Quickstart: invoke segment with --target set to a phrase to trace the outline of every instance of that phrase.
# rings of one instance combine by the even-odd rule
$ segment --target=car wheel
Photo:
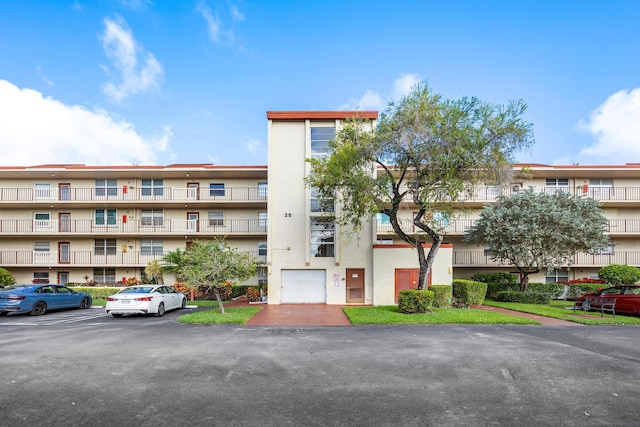
[[[161,302],[158,307],[156,315],[157,317],[161,317],[164,316],[165,312],[165,308],[164,303]]]
[[[582,305],[582,308],[585,312],[590,310],[591,308],[591,302],[589,300],[585,300]]]
[[[40,301],[36,303],[35,303],[30,314],[33,315],[44,315],[47,311],[47,306],[45,302],[41,301]]]
[[[187,304],[186,298],[182,298],[181,307],[181,309],[185,309]]]
[[[85,297],[81,300],[80,307],[82,309],[88,309],[91,305],[89,298]]]
[[[5,316],[9,313],[4,311],[2,312],[0,312],[0,316]]]
[[[116,313],[112,313],[112,316],[115,318],[119,318],[123,317],[123,314]]]

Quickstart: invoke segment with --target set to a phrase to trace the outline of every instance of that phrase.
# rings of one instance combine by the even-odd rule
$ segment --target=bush
[[[515,283],[507,283],[487,282],[487,291],[486,295],[491,298],[496,298],[497,294],[502,291],[519,291],[519,284],[514,282]]]
[[[559,283],[528,283],[528,291],[541,293],[545,293],[549,294],[551,298],[557,298],[561,297],[564,293],[564,285]]]
[[[632,284],[638,282],[640,279],[640,269],[629,265],[611,264],[612,265],[605,266],[600,269],[598,273],[600,278],[606,280],[608,284],[614,285],[627,284]]]
[[[403,290],[398,293],[398,306],[400,311],[407,314],[418,313],[424,313],[428,312],[434,301],[434,292],[427,290]]]
[[[429,290],[434,293],[434,300],[433,305],[436,307],[445,308],[451,306],[453,296],[452,291],[452,286],[446,285],[436,285],[438,284],[429,286]]]
[[[453,280],[453,296],[465,304],[481,304],[486,296],[487,288],[487,283],[468,280]]]
[[[517,284],[517,276],[514,274],[503,272],[479,272],[472,275],[471,279],[478,282],[490,283],[503,284]]]
[[[580,284],[574,284],[569,286],[568,294],[567,299],[576,299],[581,296],[590,293],[597,291],[599,289],[603,288],[603,284],[591,283],[584,283]]]
[[[15,284],[16,282],[11,273],[7,270],[3,268],[0,268],[0,288],[2,288]]]
[[[503,291],[498,293],[497,298],[498,301],[509,302],[525,303],[530,304],[549,304],[551,298],[550,294],[543,292],[525,291],[527,292],[515,291]]]

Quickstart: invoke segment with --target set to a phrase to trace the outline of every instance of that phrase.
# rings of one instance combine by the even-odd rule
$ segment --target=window
[[[545,191],[549,194],[554,194],[559,191],[569,192],[569,183],[568,179],[564,178],[554,179],[556,178],[546,178],[546,184]]]
[[[95,209],[95,225],[116,225],[117,222],[116,219],[117,218],[116,209]]]
[[[163,241],[158,239],[141,239],[141,255],[163,255]]]
[[[223,183],[210,183],[209,188],[211,197],[215,197],[219,196],[221,197],[225,196],[225,184]]]
[[[613,192],[613,179],[591,179],[589,185],[589,190],[591,197],[598,199],[609,198]]]
[[[111,284],[116,282],[116,272],[115,268],[94,268],[94,280],[98,283],[111,283]]]
[[[95,179],[95,196],[101,196],[99,197],[108,196],[117,196],[117,179]]]
[[[267,198],[268,188],[268,183],[266,182],[259,182],[258,185],[258,197],[262,199],[266,199]]]
[[[141,226],[163,226],[163,210],[143,209],[141,212]]]
[[[545,283],[554,283],[562,281],[568,281],[569,277],[568,270],[564,269],[556,269],[554,270],[548,271],[545,276]]]
[[[312,188],[310,193],[311,195],[311,201],[310,208],[311,212],[315,212],[320,213],[327,212],[331,213],[334,212],[334,198],[322,198],[319,193],[317,189]]]
[[[212,226],[224,226],[224,212],[212,211],[210,212],[209,213],[209,225]]]
[[[50,187],[51,187],[49,183],[36,183],[35,186],[35,199],[51,199],[52,197],[52,192]]]
[[[34,231],[54,231],[50,230],[52,225],[50,219],[51,215],[50,212],[34,212]]]
[[[311,141],[311,157],[322,157],[327,155],[330,140],[334,139],[335,135],[335,127],[313,127],[309,130],[311,131],[310,137]]]
[[[267,227],[267,221],[268,223],[267,216],[267,212],[259,212],[258,217],[259,215],[259,218],[258,223],[260,227]]]
[[[393,244],[393,239],[391,238],[382,238],[376,240],[376,244],[390,245]]]
[[[34,251],[37,252],[49,252],[50,250],[50,243],[48,242],[34,242]]]
[[[116,255],[116,239],[94,239],[94,255]]]
[[[49,283],[49,272],[39,272],[35,271],[37,272],[33,272],[33,283]]]
[[[261,256],[266,256],[267,254],[267,242],[258,242],[258,255]]]
[[[335,252],[334,250],[335,242],[334,236],[335,232],[335,223],[333,217],[310,217],[310,253],[312,257],[335,257]]]
[[[449,214],[440,212],[434,212],[433,215],[433,219],[438,225],[442,227],[446,227],[450,225],[450,218]]]
[[[142,179],[141,188],[141,196],[162,196],[164,188],[163,187],[163,179]]]

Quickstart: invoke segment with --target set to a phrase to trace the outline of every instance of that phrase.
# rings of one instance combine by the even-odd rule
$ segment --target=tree
[[[15,284],[16,282],[11,273],[7,270],[3,268],[0,268],[0,288],[3,288]]]
[[[375,214],[380,213],[387,215],[395,233],[401,239],[416,248],[420,269],[418,289],[426,288],[429,273],[438,250],[444,238],[444,220],[454,214],[454,204],[468,196],[470,188],[480,183],[498,183],[505,178],[516,151],[529,147],[533,140],[531,125],[520,118],[527,106],[521,101],[511,102],[507,106],[495,105],[481,101],[477,98],[445,99],[435,93],[423,82],[413,87],[411,92],[396,104],[392,102],[381,115],[375,130],[367,131],[363,121],[356,119],[346,122],[337,133],[335,140],[329,143],[329,156],[309,159],[313,171],[305,181],[325,199],[335,198],[341,204],[335,222],[344,225],[350,224],[356,231]],[[416,214],[413,218],[403,219],[401,207],[409,204]],[[427,256],[423,245],[428,243],[432,244]]]
[[[628,265],[613,264],[602,267],[599,271],[599,277],[604,280],[609,284],[613,286],[623,284],[634,284],[640,280],[640,269],[636,267]]]
[[[188,287],[195,289],[201,286],[208,286],[213,288],[220,310],[224,315],[224,308],[221,301],[220,290],[226,287],[228,283],[238,280],[243,282],[256,274],[257,269],[254,262],[250,259],[248,254],[243,253],[231,248],[222,238],[212,240],[197,240],[182,253],[177,273],[184,278]]]
[[[145,274],[152,280],[159,284],[163,284],[163,266],[156,260],[150,261],[145,269]]]
[[[570,265],[573,257],[578,252],[591,252],[604,249],[608,243],[608,238],[605,232],[607,221],[597,201],[560,191],[553,194],[535,191],[532,187],[510,196],[499,196],[495,204],[483,208],[479,219],[467,231],[463,239],[464,243],[477,243],[487,245],[493,261],[513,265],[521,275],[520,290],[526,291],[530,274],[553,268]]]

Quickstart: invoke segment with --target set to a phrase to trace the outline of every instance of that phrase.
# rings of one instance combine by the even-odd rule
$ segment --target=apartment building
[[[140,278],[148,262],[198,239],[224,237],[230,245],[253,256],[261,266],[258,275],[246,284],[268,283],[268,303],[394,304],[399,290],[415,288],[419,271],[416,251],[395,236],[387,219],[380,215],[372,217],[359,232],[336,224],[331,215],[341,208],[320,198],[303,180],[311,173],[307,158],[326,155],[327,145],[348,117],[366,117],[373,129],[379,114],[373,111],[268,111],[268,166],[217,166],[209,164],[181,164],[165,166],[89,166],[76,164],[23,167],[0,166],[0,266],[8,269],[21,284],[43,279],[53,283],[84,282],[86,278],[109,284],[131,276]],[[440,218],[447,233],[428,280],[430,284],[450,284],[453,279],[469,278],[478,271],[515,271],[511,266],[492,263],[487,248],[462,244],[463,233],[478,217],[484,204],[494,203],[498,195],[508,195],[530,186],[548,193],[562,191],[599,200],[608,220],[609,248],[596,254],[577,254],[569,267],[529,276],[532,282],[547,282],[597,276],[598,268],[613,263],[640,266],[640,163],[609,166],[584,166],[514,165],[513,181],[503,186],[478,185],[464,202],[465,214]],[[416,210],[408,201],[401,215],[409,225]]]
[[[231,246],[248,253],[262,265],[266,259],[267,241],[267,166],[226,167],[207,164],[180,164],[165,166],[125,166],[97,167],[78,164],[24,167],[0,167],[0,266],[9,270],[20,284],[37,280],[63,284],[68,282],[83,283],[86,278],[102,283],[113,283],[132,276],[139,278],[150,261],[161,259],[165,253],[187,246],[196,239],[224,237]],[[250,280],[250,285],[266,278],[266,269],[262,268],[258,276]]]

